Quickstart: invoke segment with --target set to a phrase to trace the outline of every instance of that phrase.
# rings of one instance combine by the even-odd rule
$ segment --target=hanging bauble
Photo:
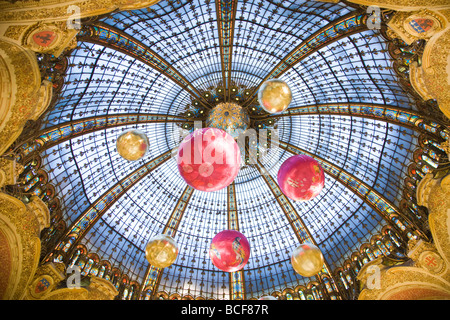
[[[187,184],[196,189],[202,191],[216,191],[225,188],[233,182],[239,171],[241,158],[239,146],[232,136],[220,129],[214,128],[204,128],[196,130],[187,136],[181,143],[178,150],[177,161],[178,167],[180,174]]]
[[[234,230],[225,230],[218,233],[212,240],[210,247],[209,254],[213,264],[222,271],[233,272],[240,270],[245,266],[248,261],[250,254],[250,246],[248,241],[242,233]]]
[[[116,145],[117,150],[120,156],[127,160],[131,161],[135,161],[141,159],[147,153],[148,149],[148,139],[146,135],[142,132],[138,130],[129,130],[119,135],[117,140]]]
[[[305,155],[294,155],[283,162],[278,171],[277,180],[280,188],[285,195],[292,200],[301,201],[307,201],[317,196],[323,188],[325,183],[325,176],[321,165],[314,159]]]
[[[263,296],[258,299],[259,300],[278,300],[278,299],[270,295],[266,296]]]
[[[146,247],[145,252],[146,258],[150,264],[156,267],[161,268],[165,268],[173,264],[177,258],[178,252],[178,248],[177,244],[171,236],[165,234],[161,234],[151,238]]]
[[[291,259],[291,263],[295,271],[302,276],[306,277],[310,277],[315,275],[320,272],[323,266],[324,262],[324,258],[322,253],[318,247],[310,243],[303,243],[292,252]]]
[[[267,112],[272,114],[275,113],[280,113],[287,109],[292,99],[292,93],[290,88],[287,83],[281,80],[277,79],[272,79],[264,82],[261,86],[258,91],[258,101],[262,108]]]

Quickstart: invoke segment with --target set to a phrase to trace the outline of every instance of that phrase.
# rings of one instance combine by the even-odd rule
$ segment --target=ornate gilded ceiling
[[[393,41],[382,29],[368,29],[365,9],[354,5],[313,1],[228,1],[193,0],[189,1],[161,1],[147,9],[123,11],[85,20],[77,36],[78,44],[61,63],[66,65],[61,92],[43,119],[38,138],[24,149],[26,153],[38,149],[45,170],[60,199],[62,218],[68,226],[49,259],[71,263],[78,247],[96,255],[153,294],[160,292],[185,296],[225,299],[242,297],[257,298],[266,293],[329,281],[333,298],[339,296],[336,271],[365,243],[386,231],[386,226],[405,239],[416,237],[410,227],[415,223],[403,205],[405,180],[412,175],[408,168],[425,133],[439,137],[438,126],[424,120],[417,107],[417,97],[403,85],[390,48]],[[191,189],[179,175],[173,154],[180,141],[180,129],[191,131],[196,120],[206,125],[236,129],[267,129],[276,133],[278,145],[263,162],[243,166],[233,184],[219,191],[203,192]],[[306,202],[292,201],[283,195],[276,182],[277,171],[285,160],[294,154],[307,154],[319,161],[325,171],[326,185],[318,197]],[[237,229],[246,235],[251,247],[250,259],[242,271],[230,274],[217,270],[208,257],[209,244],[216,233],[228,228]],[[292,101],[289,109],[278,115],[266,114],[256,99],[258,89],[266,79],[278,78],[286,82],[292,90]],[[290,263],[290,253],[303,241],[315,242],[325,256],[324,268],[316,278],[303,277],[294,272]],[[173,266],[162,269],[151,267],[145,258],[145,247],[151,236],[170,232],[181,249]],[[129,128],[146,132],[150,149],[143,159],[131,162],[121,158],[116,149],[116,139]]]

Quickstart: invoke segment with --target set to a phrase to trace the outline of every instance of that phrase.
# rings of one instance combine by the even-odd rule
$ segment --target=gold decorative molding
[[[380,290],[377,295],[377,290],[373,290],[372,299],[381,300],[450,300],[450,288],[447,282],[440,278],[432,275],[419,268],[409,267],[398,267],[387,270],[384,282],[386,286],[384,290]],[[370,297],[368,289],[360,294],[360,300],[367,300],[367,297]]]
[[[418,66],[417,62],[414,61],[414,62],[409,65],[409,79],[412,86],[419,95],[425,100],[427,100],[434,99],[433,95],[429,92],[424,81],[424,72],[422,68]]]
[[[55,21],[65,21],[76,18],[82,18],[101,15],[117,10],[119,11],[141,9],[151,6],[159,2],[161,0],[68,0],[43,0],[39,1],[20,1],[13,4],[3,2],[0,6],[0,23],[11,22],[24,22]]]
[[[47,53],[59,56],[66,48],[75,48],[79,20],[83,18],[105,14],[117,10],[130,10],[146,8],[159,2],[159,0],[70,0],[42,0],[40,1],[19,1],[15,3],[1,2],[0,7],[0,85],[1,89],[0,94],[0,156],[19,137],[27,120],[36,120],[46,109],[51,101],[52,87],[48,82],[40,83],[40,74],[36,59],[33,52]]]
[[[426,270],[432,274],[442,274],[446,272],[447,266],[445,262],[438,252],[433,244],[426,242],[422,240],[411,240],[409,244],[410,248],[411,248],[408,253],[408,257],[412,259],[415,263],[414,267],[422,268]]]
[[[442,179],[440,183],[440,188],[441,186],[442,190],[448,194],[450,191],[450,175],[448,175],[443,178]],[[447,144],[448,146],[448,143]]]
[[[45,300],[90,300],[89,297],[89,293],[87,289],[83,287],[79,288],[67,288],[55,290],[49,293],[40,299]]]
[[[438,180],[438,183],[434,184],[431,189],[428,198],[428,202],[427,206],[429,211],[429,220],[430,230],[432,233],[435,246],[438,252],[447,264],[448,266],[450,259],[450,174],[445,177]],[[447,279],[450,279],[450,272],[448,267],[447,270]]]
[[[88,286],[89,294],[89,299],[94,300],[113,300],[116,295],[117,297],[118,293],[118,292],[115,286],[109,281],[103,278],[95,277],[91,277],[91,281],[89,287]]]
[[[36,300],[59,300],[63,299],[74,300],[112,300],[118,293],[113,284],[108,280],[91,276],[89,280],[89,285],[72,288],[57,288],[66,277],[64,264],[58,263],[48,263],[39,267],[40,246],[39,234],[43,227],[49,225],[49,213],[47,208],[40,198],[34,196],[26,206],[20,200],[0,192],[0,234],[2,238],[2,247],[8,247],[1,259],[0,273],[7,278],[3,280],[2,287],[3,294],[2,299],[9,300],[19,300],[23,299]],[[3,266],[6,261],[7,267]]]
[[[46,80],[43,80],[39,89],[39,94],[38,92],[39,99],[35,109],[34,113],[31,117],[30,120],[38,120],[40,116],[44,113],[50,104],[52,99],[53,89],[53,85],[50,81]],[[57,53],[55,51],[55,57]]]
[[[439,254],[434,251],[428,250],[424,251],[418,258],[418,264],[432,273],[434,273],[438,274],[445,270],[446,265],[442,258],[441,258]]]
[[[19,175],[24,169],[24,167],[20,164],[13,160],[3,159],[5,158],[0,158],[0,187],[2,187],[6,185],[12,185],[17,183],[17,178]]]
[[[339,0],[316,0],[314,1],[321,2],[335,3],[339,3],[341,1]]]
[[[450,160],[450,141],[447,140],[443,142],[440,145],[440,147],[444,150],[447,155],[447,156]]]
[[[423,76],[422,81],[427,92],[437,100],[440,110],[450,119],[450,28],[447,28],[445,31],[438,34],[430,39],[424,49],[422,60]]]
[[[387,266],[383,265],[381,257],[370,262],[363,267],[359,273],[358,278],[362,284],[362,290],[358,298],[360,300],[414,300],[418,299],[422,300],[429,299],[450,299],[450,283],[442,277],[434,274],[423,268],[415,266]],[[379,283],[370,285],[371,278],[378,276],[380,277]],[[378,275],[371,270],[378,269],[379,271]]]

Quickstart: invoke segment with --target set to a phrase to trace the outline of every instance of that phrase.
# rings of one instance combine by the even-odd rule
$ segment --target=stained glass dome
[[[412,179],[436,161],[428,154],[429,163],[413,172],[409,169],[424,132],[435,136],[440,134],[438,125],[419,117],[417,98],[396,66],[402,60],[406,69],[409,62],[394,54],[402,42],[389,36],[384,23],[390,12],[383,12],[383,26],[378,29],[368,29],[366,8],[342,2],[231,0],[163,0],[148,9],[118,12],[84,20],[77,37],[78,46],[59,60],[65,67],[62,88],[43,117],[39,138],[24,147],[24,154],[39,150],[40,166],[54,187],[61,213],[52,222],[64,221],[62,230],[48,247],[45,259],[83,267],[83,273],[106,277],[114,283],[124,298],[256,299],[269,295],[310,299],[344,299],[358,269],[368,260],[393,251],[400,243],[416,236],[418,231],[411,227],[420,217],[420,210],[409,202],[405,206],[404,179]],[[215,192],[204,192],[192,189],[179,175],[175,155],[182,137],[205,123],[218,127],[252,130],[258,134],[255,155],[268,151],[265,157],[248,157],[231,186]],[[296,154],[305,154],[317,160],[325,171],[325,186],[319,195],[309,201],[293,201],[284,196],[275,179],[283,161]],[[242,270],[229,273],[216,268],[209,257],[209,248],[214,235],[229,228],[245,235],[251,247],[250,258]],[[258,105],[257,94],[262,82],[275,78],[285,81],[293,91],[290,107],[280,114],[268,114]],[[176,261],[168,268],[155,268],[146,261],[145,249],[149,239],[164,233],[175,239],[179,250]],[[303,277],[292,269],[290,253],[303,242],[315,244],[323,254],[325,262],[321,271],[313,277]],[[148,136],[148,151],[142,159],[130,162],[118,155],[115,142],[124,131],[140,130]],[[240,149],[250,155],[253,147],[251,140]],[[225,110],[213,109],[220,105],[236,106]]]
[[[250,119],[245,109],[238,105],[234,103],[221,103],[211,109],[206,120],[205,125],[208,127],[212,127],[221,129],[225,131],[230,134],[234,139],[238,138],[240,134],[244,133],[249,126]]]

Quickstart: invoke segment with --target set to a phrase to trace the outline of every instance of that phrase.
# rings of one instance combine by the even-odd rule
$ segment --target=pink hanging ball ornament
[[[241,270],[246,264],[250,256],[250,246],[246,237],[240,232],[233,230],[225,230],[218,233],[213,239],[210,246],[209,254],[213,264],[222,271],[233,272]]]
[[[241,158],[239,146],[232,136],[223,130],[215,128],[203,128],[196,130],[187,136],[181,143],[178,150],[177,161],[178,167],[180,174],[187,184],[197,190],[210,192],[219,190],[224,188],[231,184],[239,173]]]
[[[307,201],[312,199],[318,195],[324,187],[325,181],[325,177],[323,169],[319,163],[314,159],[305,155],[296,155],[289,158],[280,166],[277,177],[278,184],[284,194],[289,198],[296,201]]]

